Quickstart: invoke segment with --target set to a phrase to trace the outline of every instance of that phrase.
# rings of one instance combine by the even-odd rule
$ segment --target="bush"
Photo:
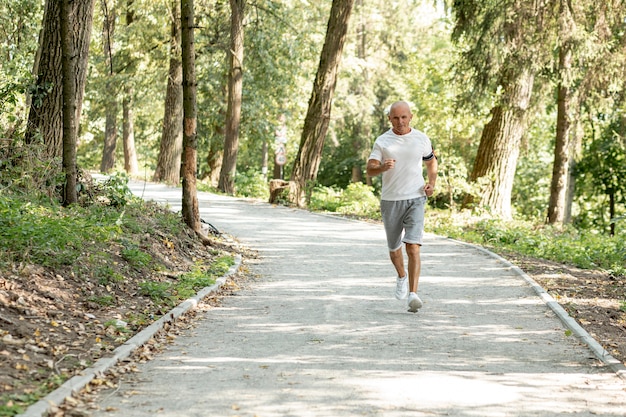
[[[235,179],[235,188],[237,196],[255,198],[257,198],[268,201],[269,197],[269,188],[267,178],[261,173],[251,169],[243,173],[237,173]]]
[[[485,246],[491,248],[495,251],[504,250],[575,266],[584,269],[601,269],[616,275],[626,275],[626,233],[619,233],[612,237],[587,230],[579,230],[572,226],[563,229],[545,225],[537,225],[529,221],[504,221],[495,219],[474,217],[470,212],[453,213],[448,211],[433,211],[426,223],[428,230],[434,233]]]
[[[346,215],[365,218],[380,219],[379,205],[379,200],[374,193],[374,188],[361,183],[351,183],[345,190],[341,190],[331,187],[317,186],[313,191],[309,206],[310,210],[319,211],[334,212]]]
[[[340,204],[340,198],[342,191],[332,187],[318,186],[313,190],[309,204],[309,208],[314,211],[331,212],[336,212]]]
[[[343,214],[352,215],[374,219],[380,219],[380,203],[379,198],[374,195],[373,187],[368,186],[362,183],[350,183],[340,196],[340,203],[337,212]]]

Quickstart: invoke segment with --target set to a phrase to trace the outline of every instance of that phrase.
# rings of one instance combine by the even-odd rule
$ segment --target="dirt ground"
[[[543,288],[596,340],[614,357],[623,363],[626,363],[626,276],[614,276],[604,272],[589,270],[583,270],[573,267],[544,260],[525,257],[509,253],[499,253],[506,259],[518,266],[538,283]]]
[[[35,265],[21,264],[0,266],[0,416],[10,416],[25,410],[24,405],[33,403],[100,359],[109,356],[112,351],[173,308],[162,301],[155,302],[141,290],[141,284],[147,281],[173,283],[182,274],[190,272],[197,264],[210,265],[213,260],[228,253],[236,252],[245,257],[255,256],[233,243],[218,242],[215,247],[203,245],[194,233],[187,231],[178,236],[165,236],[158,231],[140,236],[142,251],[149,253],[153,260],[158,260],[159,268],[134,269],[120,255],[121,247],[114,244],[105,249],[113,260],[109,266],[124,278],[104,283],[91,275],[79,276],[68,269],[50,269]],[[73,270],[87,271],[92,267],[89,256],[81,257],[72,264]],[[150,212],[144,215],[150,222]]]
[[[25,265],[16,270],[0,274],[0,409],[10,410],[20,404],[52,390],[65,380],[76,374],[113,350],[149,324],[148,320],[141,326],[123,328],[114,324],[116,320],[127,321],[129,317],[140,313],[153,320],[164,314],[148,298],[139,294],[137,289],[144,276],[131,274],[125,282],[110,290],[115,292],[116,304],[109,307],[94,303],[92,293],[84,287],[94,285],[72,276],[65,271],[47,270],[40,267]],[[626,361],[626,279],[595,271],[586,271],[551,262],[504,253],[499,254],[520,267],[545,289],[598,341],[616,358],[622,362]],[[190,259],[210,258],[210,253],[200,243],[189,240],[184,244],[165,247],[156,233],[144,246],[153,248],[172,261],[172,270],[187,270]],[[222,297],[235,290],[238,284],[230,279],[224,293],[217,295]],[[146,347],[143,358],[150,359],[150,348]],[[193,314],[182,321],[193,319]],[[244,257],[255,255],[245,252]]]

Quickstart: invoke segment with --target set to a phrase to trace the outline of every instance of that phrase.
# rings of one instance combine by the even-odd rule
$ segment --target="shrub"
[[[343,214],[354,215],[358,217],[363,217],[376,219],[380,219],[380,206],[379,199],[374,194],[373,188],[362,183],[351,183],[343,192],[339,199],[340,204],[336,211]]]
[[[314,211],[336,212],[341,203],[340,202],[340,197],[343,192],[332,187],[318,186],[313,190],[308,208]]]
[[[237,173],[235,177],[235,183],[236,195],[243,197],[257,198],[265,200],[269,200],[269,188],[267,178],[261,173],[251,169],[243,173]]]

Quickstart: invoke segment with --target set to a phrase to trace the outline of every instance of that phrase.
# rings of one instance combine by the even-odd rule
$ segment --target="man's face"
[[[412,115],[408,106],[404,105],[397,105],[399,106],[392,107],[389,114],[389,119],[392,125],[393,132],[399,135],[403,135],[410,132],[410,122],[412,118]]]

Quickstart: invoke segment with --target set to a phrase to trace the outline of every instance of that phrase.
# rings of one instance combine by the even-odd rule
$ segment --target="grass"
[[[496,219],[472,217],[470,213],[429,210],[427,225],[428,231],[441,235],[491,248],[495,250],[501,249],[532,257],[568,264],[583,269],[600,269],[617,276],[626,275],[626,232],[622,231],[613,236],[603,235],[592,231],[578,230],[571,226],[560,228],[521,220],[505,221]]]
[[[103,321],[105,329],[96,337],[89,338],[105,352],[110,350],[184,300],[194,295],[201,289],[211,285],[235,263],[233,256],[229,253],[205,247],[183,222],[181,216],[155,203],[149,203],[131,196],[118,180],[113,191],[104,189],[105,198],[101,199],[95,196],[89,204],[62,207],[50,197],[13,191],[8,186],[0,191],[0,276],[10,278],[18,274],[24,277],[31,270],[38,271],[40,281],[57,277],[67,283],[72,282],[76,289],[65,298],[58,298],[75,304],[64,304],[60,309],[69,317],[82,317],[82,314],[94,312],[98,317],[119,316],[124,323],[116,319]],[[57,373],[46,368],[50,375],[36,376],[35,363],[21,373],[30,375],[27,379],[15,380],[17,385],[0,395],[0,416],[12,416],[24,411],[28,406],[55,389],[71,375],[76,365],[63,362],[69,370]],[[20,355],[12,351],[13,363],[20,363]],[[45,317],[45,307],[33,304],[32,309],[40,308]],[[50,344],[50,355],[56,355],[55,346]],[[6,329],[0,329],[0,335],[6,335]],[[72,347],[67,342],[63,348]],[[19,289],[21,280],[15,284]]]
[[[616,276],[626,276],[626,232],[623,227],[626,223],[625,218],[618,222],[618,233],[613,237],[590,230],[580,230],[568,225],[562,228],[520,220],[505,221],[477,215],[469,211],[461,211],[439,210],[427,208],[426,230],[436,234],[487,247],[497,252],[500,249],[531,257],[549,260],[574,266],[584,269],[599,269]],[[313,192],[310,208],[315,211],[331,212],[366,219],[380,220],[378,199],[373,195],[373,189],[362,184],[352,184],[345,190],[337,190],[327,187],[317,187]]]

